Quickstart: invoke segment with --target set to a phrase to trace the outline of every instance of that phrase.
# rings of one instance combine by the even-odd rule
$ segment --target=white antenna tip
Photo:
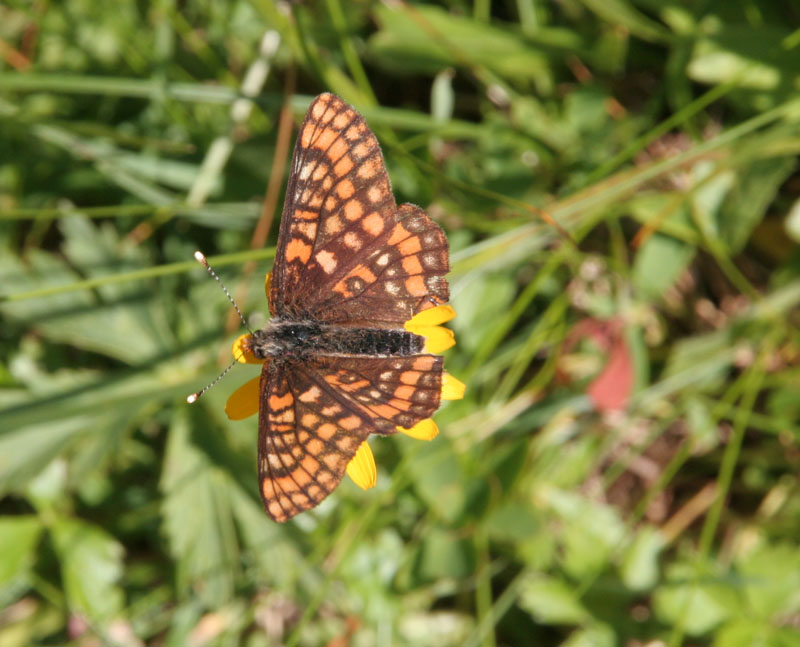
[[[199,395],[198,393],[194,393],[187,396],[186,401],[188,404],[192,404],[198,400],[199,399]]]
[[[206,257],[203,253],[198,250],[199,251],[195,251],[194,256],[195,259],[202,264],[207,267],[208,263]]]

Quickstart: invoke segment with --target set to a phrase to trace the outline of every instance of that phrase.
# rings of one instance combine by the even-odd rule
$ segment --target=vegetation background
[[[781,646],[800,645],[800,310],[800,173],[800,5],[790,0],[619,0],[384,2],[225,0],[11,2],[0,5],[0,597],[1,645],[329,645]],[[183,399],[217,375],[240,328],[224,296],[191,256],[202,248],[257,327],[267,319],[262,278],[270,266],[294,132],[312,97],[328,89],[361,109],[382,144],[397,200],[421,204],[449,232],[457,346],[447,354],[448,370],[468,384],[466,397],[436,415],[442,434],[429,444],[404,437],[372,441],[379,468],[378,487],[363,493],[347,480],[320,508],[282,526],[265,518],[256,490],[256,421],[229,422],[222,411],[226,397],[255,370],[241,366],[191,408]]]

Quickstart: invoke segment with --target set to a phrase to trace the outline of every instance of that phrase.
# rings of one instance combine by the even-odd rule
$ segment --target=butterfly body
[[[447,303],[450,294],[445,276],[449,269],[448,243],[442,230],[420,207],[395,202],[378,141],[356,110],[332,94],[322,94],[313,101],[300,128],[294,153],[268,293],[271,322],[250,337],[246,349],[264,362],[258,389],[260,491],[266,513],[280,523],[318,504],[339,484],[351,460],[370,433],[387,434],[411,428],[431,417],[440,404],[443,378],[443,357],[425,352],[426,339],[405,329],[404,324],[424,311]]]
[[[422,352],[425,338],[404,330],[376,328],[353,328],[326,324],[316,321],[306,320],[296,321],[274,318],[262,329],[254,333],[250,345],[250,350],[259,359],[274,358],[278,361],[291,360],[301,360],[316,355],[386,357],[415,355]]]

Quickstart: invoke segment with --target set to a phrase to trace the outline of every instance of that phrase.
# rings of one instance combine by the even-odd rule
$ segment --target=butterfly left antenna
[[[205,255],[199,251],[194,252],[195,259],[204,266],[209,273],[217,282],[230,301],[245,327],[252,334],[254,333],[249,327],[238,306],[230,293],[215,272],[210,266]],[[239,359],[235,359],[218,377],[198,392],[189,395],[186,399],[187,403],[191,404],[195,402],[207,391],[223,378],[237,363]]]

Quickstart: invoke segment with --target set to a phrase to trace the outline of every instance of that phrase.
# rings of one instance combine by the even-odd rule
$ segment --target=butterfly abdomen
[[[301,357],[313,355],[334,355],[384,357],[410,356],[422,353],[424,345],[424,337],[399,329],[361,328],[323,324],[313,321],[288,321],[273,319],[262,329],[254,333],[251,345],[252,352],[260,359],[272,357]]]

